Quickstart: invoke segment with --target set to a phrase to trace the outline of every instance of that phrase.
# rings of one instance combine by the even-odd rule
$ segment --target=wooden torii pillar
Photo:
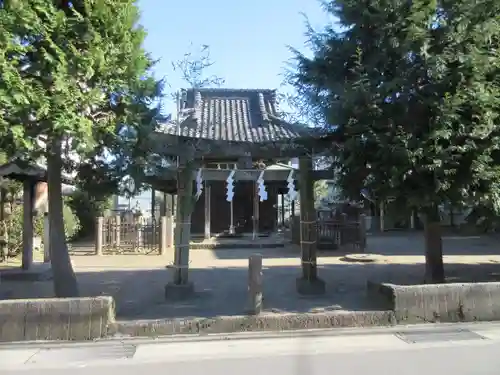
[[[299,157],[299,183],[300,205],[300,238],[302,275],[297,279],[296,284],[297,291],[301,294],[306,295],[316,295],[325,293],[325,282],[317,276],[317,217],[314,202],[314,182],[311,156]]]
[[[33,243],[34,227],[33,223],[35,186],[36,182],[29,178],[26,178],[23,182],[23,220],[22,243],[22,263],[21,268],[24,270],[29,270],[33,264]]]
[[[193,209],[194,202],[193,193],[193,180],[192,176],[194,169],[194,160],[191,158],[180,157],[177,175],[177,193],[176,216],[176,225],[174,235],[174,245],[175,251],[173,264],[168,267],[172,270],[173,278],[165,287],[165,298],[176,300],[187,298],[194,293],[194,287],[193,283],[189,281],[189,257],[191,233],[191,216]]]

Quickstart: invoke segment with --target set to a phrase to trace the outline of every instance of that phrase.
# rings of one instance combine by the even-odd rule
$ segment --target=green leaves
[[[41,136],[50,144],[53,139],[71,139],[72,149],[82,159],[101,157],[104,149],[113,154],[120,154],[126,148],[134,148],[136,144],[123,143],[117,133],[120,124],[128,124],[138,130],[150,130],[159,114],[159,107],[153,105],[161,95],[158,85],[151,77],[150,69],[154,63],[142,47],[145,36],[144,30],[138,26],[139,12],[135,0],[86,0],[75,2],[55,2],[49,0],[5,1],[5,6],[0,9],[0,138],[5,141],[8,153],[24,152],[26,157],[48,152],[43,144],[35,142]],[[129,154],[140,151],[125,150]],[[121,169],[120,174],[127,173]]]
[[[411,200],[420,207],[432,206],[446,200],[459,200],[467,203],[476,202],[482,197],[493,201],[500,181],[498,152],[500,131],[500,15],[500,4],[492,0],[476,5],[466,0],[452,2],[419,0],[411,2],[378,0],[370,2],[370,6],[353,0],[330,1],[329,11],[340,20],[344,31],[338,32],[329,27],[311,37],[315,52],[312,59],[298,54],[295,84],[299,92],[319,110],[339,143],[333,146],[338,161],[343,188],[358,200],[361,188],[366,187],[376,197],[400,196]],[[314,102],[314,93],[321,93],[323,100]]]

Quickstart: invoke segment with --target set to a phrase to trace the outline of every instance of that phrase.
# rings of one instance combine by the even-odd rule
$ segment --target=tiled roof
[[[300,137],[306,137],[311,135],[311,129],[303,126],[288,123],[280,119],[277,107],[276,90],[242,89],[228,89],[212,88],[210,89],[190,89],[182,91],[180,125],[178,126],[174,123],[162,124],[158,130],[168,134],[204,139],[259,143],[284,141]]]

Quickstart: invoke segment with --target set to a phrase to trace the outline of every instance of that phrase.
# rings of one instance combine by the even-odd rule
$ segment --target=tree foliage
[[[474,2],[463,0],[369,1],[340,0],[324,2],[325,10],[338,19],[339,23],[310,34],[314,55],[311,59],[297,53],[297,71],[293,82],[307,93],[307,100],[321,111],[331,131],[343,189],[357,197],[361,188],[367,188],[379,200],[390,196],[404,200],[424,214],[429,224],[438,220],[437,206],[445,201],[467,204],[488,203],[498,208],[500,181],[499,151],[500,141],[500,3],[493,0]],[[427,248],[428,278],[435,280],[443,279],[440,235],[434,235],[435,243]]]
[[[59,296],[78,295],[78,286],[70,262],[64,235],[61,177],[63,169],[76,170],[80,162],[97,163],[106,157],[114,156],[109,167],[121,174],[132,166],[141,168],[140,161],[146,159],[134,145],[152,129],[158,109],[155,105],[160,86],[148,73],[154,62],[142,47],[146,31],[138,26],[139,12],[135,0],[85,0],[69,1],[35,0],[25,1],[5,0],[0,10],[0,137],[7,152],[28,160],[43,157],[47,160],[51,241],[51,253],[55,293]],[[123,137],[124,127],[133,136]]]
[[[93,238],[96,233],[96,218],[104,215],[106,211],[110,209],[112,205],[112,194],[97,194],[86,191],[78,190],[68,197],[68,204],[78,219],[79,223],[78,231],[74,235],[79,239],[86,239]]]

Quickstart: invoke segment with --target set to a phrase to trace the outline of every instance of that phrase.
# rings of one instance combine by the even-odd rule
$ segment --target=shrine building
[[[297,184],[298,171],[287,164],[291,158],[312,153],[313,140],[319,138],[312,129],[284,121],[280,117],[275,90],[209,88],[183,90],[180,96],[178,121],[162,125],[154,135],[155,150],[164,155],[174,156],[183,142],[191,143],[197,164],[193,169],[202,168],[201,177],[203,183],[201,196],[196,200],[191,216],[191,235],[209,237],[216,236],[250,234],[268,235],[276,230],[278,221],[278,205],[284,206],[284,198],[288,193],[289,177],[293,178],[295,189]],[[153,187],[172,196],[177,194],[177,175],[173,172],[154,177]],[[227,200],[228,186],[227,179],[232,171],[234,184],[232,199]],[[259,197],[258,176],[262,176],[266,199]],[[314,179],[327,178],[330,172],[314,171]],[[167,199],[167,214],[174,214],[172,199]],[[195,191],[197,182],[193,181]]]

